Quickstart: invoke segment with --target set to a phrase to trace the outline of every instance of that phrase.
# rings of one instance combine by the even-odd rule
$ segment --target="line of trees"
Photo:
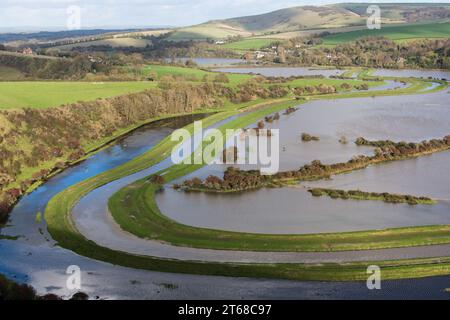
[[[271,176],[261,174],[259,170],[255,170],[245,171],[230,167],[225,172],[223,179],[216,176],[210,176],[204,182],[197,178],[185,181],[181,186],[186,191],[192,190],[208,192],[233,192],[272,186],[281,186],[291,181],[307,181],[324,179],[329,178],[333,175],[366,168],[370,165],[383,162],[401,160],[450,149],[450,134],[442,139],[434,139],[417,143],[394,142],[389,140],[383,141],[369,141],[363,138],[359,138],[356,142],[359,145],[377,146],[374,156],[361,155],[353,157],[350,161],[327,165],[318,160],[314,160],[309,164],[304,165],[300,169],[281,172],[275,174]]]
[[[298,48],[298,43],[303,43],[305,39],[296,39],[283,43],[286,49],[286,63],[293,65],[311,65],[354,66],[381,68],[437,68],[450,69],[450,38],[444,39],[430,40],[426,39],[399,43],[384,37],[368,37],[351,42],[338,45],[333,47],[313,46],[307,42]]]

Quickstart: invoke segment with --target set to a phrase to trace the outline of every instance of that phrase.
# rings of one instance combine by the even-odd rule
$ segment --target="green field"
[[[168,75],[177,75],[182,76],[197,77],[200,81],[204,76],[209,74],[210,72],[199,69],[183,67],[179,66],[161,65],[150,65],[144,68],[144,74],[149,74],[153,72],[157,73],[158,77],[162,77]]]
[[[249,36],[252,34],[244,30],[233,28],[219,23],[211,22],[202,24],[183,28],[182,28],[173,32],[169,35],[168,40],[175,41],[203,40],[210,39],[223,39],[228,37],[237,36]]]
[[[113,48],[128,47],[144,48],[152,43],[151,40],[128,37],[120,37],[116,38],[113,38],[101,40],[89,41],[81,42],[65,45],[55,47],[55,49],[66,50],[71,50],[74,48],[78,47],[101,46],[109,46]]]
[[[130,82],[56,82],[31,81],[25,82],[0,82],[0,109],[23,108],[23,107],[44,108],[53,107],[69,103],[74,103],[80,101],[86,101],[128,94],[145,90],[156,86],[155,82],[140,82],[136,81]]]
[[[276,39],[264,38],[248,38],[250,39],[245,39],[240,41],[228,43],[221,46],[221,47],[229,49],[238,50],[257,50],[268,46],[272,43],[277,41]]]
[[[369,37],[379,37],[381,36],[400,41],[403,40],[409,40],[425,38],[429,39],[432,38],[446,38],[450,37],[450,22],[443,23],[419,24],[410,25],[392,26],[384,26],[378,30],[371,30],[367,29],[342,33],[325,36],[323,45],[334,45],[357,40],[358,38]]]
[[[182,76],[187,77],[188,80],[202,81],[204,76],[207,76],[209,81],[213,80],[217,73],[207,71],[200,69],[184,67],[179,66],[157,65],[148,65],[144,70],[144,74],[149,74],[153,72],[157,74],[159,79],[162,77],[169,75],[176,76]],[[233,87],[250,79],[254,76],[246,74],[226,74],[230,81],[227,85],[225,82],[224,85],[232,86]],[[191,77],[193,79],[188,79]]]

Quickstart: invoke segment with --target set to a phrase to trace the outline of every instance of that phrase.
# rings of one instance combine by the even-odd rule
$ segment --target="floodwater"
[[[331,181],[308,182],[301,186],[276,189],[265,189],[235,194],[186,193],[168,188],[157,196],[158,204],[164,214],[179,222],[195,226],[246,232],[269,233],[307,233],[353,231],[419,225],[450,224],[450,151],[440,153],[416,159],[384,164],[334,177]],[[450,107],[446,99],[448,93],[444,92],[423,95],[314,101],[299,106],[299,110],[291,115],[282,115],[280,120],[274,122],[266,127],[280,130],[280,170],[291,170],[317,159],[326,164],[345,161],[358,154],[372,155],[372,148],[356,146],[352,141],[361,136],[371,140],[420,141],[443,137],[450,134]],[[389,204],[377,201],[356,201],[334,200],[326,197],[314,198],[305,190],[304,185],[371,191],[401,193],[428,196],[442,200],[436,205]],[[211,174],[221,176],[226,166],[214,165],[203,168],[177,182],[196,176],[204,178]],[[302,142],[299,135],[303,132],[320,137],[320,141]],[[338,140],[344,135],[349,144],[341,144]]]
[[[204,67],[224,67],[247,63],[246,62],[246,61],[242,59],[224,58],[190,58],[184,57],[186,58],[173,58],[175,59],[168,58],[165,60],[169,62],[173,60],[184,63],[189,60],[195,61],[194,62],[198,65]]]
[[[420,70],[406,69],[402,70],[392,69],[377,69],[374,73],[375,76],[399,77],[409,77],[424,78],[443,79],[450,80],[450,71],[442,70]]]
[[[422,298],[449,299],[444,289],[450,286],[450,276],[396,281],[383,281],[383,290],[369,291],[363,282],[331,283],[184,275],[130,269],[89,259],[57,246],[46,230],[45,222],[36,222],[36,213],[44,212],[47,202],[57,193],[74,184],[126,162],[148,150],[182,123],[172,123],[161,127],[147,126],[136,131],[78,165],[68,169],[54,177],[31,194],[23,197],[12,213],[7,227],[0,230],[2,235],[21,236],[18,240],[0,240],[0,272],[15,280],[31,284],[42,294],[50,292],[68,297],[75,292],[66,288],[66,268],[70,265],[79,265],[82,271],[82,291],[87,292],[92,298],[109,299],[340,299]],[[391,97],[383,103],[383,98],[321,102],[313,102],[301,106],[299,111],[283,118],[272,126],[282,129],[284,152],[281,156],[281,163],[286,169],[299,166],[317,157],[325,162],[344,161],[353,154],[370,153],[370,148],[358,148],[350,144],[342,145],[336,141],[343,134],[350,140],[360,135],[373,139],[387,137],[417,141],[448,134],[448,117],[443,109],[449,94],[434,94],[414,97]],[[401,162],[402,169],[393,167],[391,174],[380,175],[372,171],[378,167],[337,177],[327,183],[353,184],[368,188],[379,187],[415,191],[409,187],[424,185],[416,191],[421,193],[428,189],[433,196],[444,197],[448,189],[440,181],[448,181],[448,153],[443,153],[418,159],[421,163],[412,164],[414,160]],[[292,197],[300,199],[296,215],[311,204],[309,195],[300,188],[285,188],[274,190],[261,190],[231,197],[247,196],[255,199],[254,215],[239,214],[239,208],[233,209],[238,202],[216,195],[200,195],[208,199],[190,203],[200,210],[204,208],[202,201],[211,202],[212,196],[216,202],[203,217],[209,214],[208,223],[215,225],[221,220],[238,220],[246,231],[252,223],[258,228],[267,227],[269,216],[264,217],[264,207],[259,200],[278,214],[280,223],[274,225],[272,232],[285,232],[288,223],[294,221],[294,227],[299,228],[298,218],[283,214],[282,207],[289,203],[288,195],[292,192]],[[409,215],[416,222],[422,219],[418,214],[435,216],[437,221],[445,216],[441,211],[429,207],[423,208],[430,211],[409,211],[410,206],[402,205],[402,210],[395,206],[391,212],[392,219],[400,221]],[[181,221],[190,215],[188,194],[177,193],[173,201],[186,204],[178,217],[172,212],[172,216]],[[301,131],[321,136],[321,142],[302,143],[298,138]],[[325,199],[316,199],[321,207],[348,208],[346,203],[337,204]],[[204,174],[220,174],[224,168],[218,166],[202,169]],[[314,228],[320,228],[320,220],[314,218],[303,222]],[[361,173],[367,175],[343,181],[337,179]],[[426,174],[421,169],[436,166],[441,169]],[[187,224],[197,225],[199,218],[193,214]],[[391,224],[389,217],[379,217],[378,223]],[[327,212],[329,219],[342,219],[341,212],[337,210],[335,218]],[[348,218],[348,224],[358,228],[353,215]],[[367,183],[374,175],[377,179],[373,186]],[[272,204],[265,200],[276,198],[280,199]],[[368,202],[363,202],[360,207],[363,212]],[[407,174],[393,174],[403,169]],[[174,190],[166,189],[164,196]],[[416,173],[417,178],[406,179]],[[262,218],[257,215],[260,209],[263,214]],[[225,208],[231,208],[227,217]],[[368,205],[370,210],[378,210],[372,206]],[[372,106],[378,110],[372,112]],[[231,229],[237,226],[227,225]],[[385,209],[384,204],[377,204]]]
[[[247,73],[259,74],[270,77],[279,77],[302,76],[314,76],[321,75],[325,77],[336,76],[341,75],[345,70],[333,69],[318,68],[296,67],[246,67],[244,68],[224,68],[214,69],[213,71],[221,72],[236,73],[242,73],[249,74]]]

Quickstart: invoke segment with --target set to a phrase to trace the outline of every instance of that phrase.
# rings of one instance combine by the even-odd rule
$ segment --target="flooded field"
[[[178,192],[168,188],[156,197],[162,212],[177,221],[194,226],[263,233],[305,233],[351,231],[420,225],[450,224],[450,190],[448,182],[450,178],[450,151],[437,154],[416,159],[389,163],[334,177],[331,181],[310,182],[304,185],[373,191],[411,194],[443,199],[438,205],[426,206],[395,205],[374,201],[347,201],[313,197],[301,186],[297,188],[266,189],[231,195]],[[385,140],[416,142],[442,137],[450,133],[450,114],[445,92],[426,95],[351,99],[310,102],[300,106],[298,111],[266,126],[280,130],[280,170],[293,170],[316,159],[328,164],[346,161],[359,154],[372,154],[372,148],[356,146],[352,141],[361,136],[371,140]],[[226,166],[215,165],[203,168],[180,181],[196,176],[204,178],[211,174],[221,176]],[[302,131],[320,137],[320,141],[302,142],[300,136]],[[339,139],[344,136],[349,144],[340,144]]]
[[[341,75],[345,70],[333,69],[318,68],[296,67],[246,67],[244,68],[230,68],[214,69],[213,71],[221,72],[240,73],[247,73],[260,74],[264,76],[273,77],[279,77],[302,76],[308,76],[321,75],[326,77],[333,76]]]
[[[407,69],[403,70],[387,69],[377,69],[374,73],[375,76],[399,77],[409,77],[424,78],[445,79],[450,81],[450,71],[436,70],[411,70]]]
[[[31,194],[23,197],[12,213],[7,226],[0,230],[2,236],[19,236],[17,240],[0,239],[0,272],[13,279],[31,284],[41,293],[53,293],[68,296],[74,293],[65,288],[67,266],[76,264],[81,267],[83,274],[83,290],[94,298],[111,299],[124,298],[155,299],[238,298],[256,299],[347,298],[428,298],[447,298],[444,288],[450,283],[450,277],[382,282],[385,290],[369,293],[363,283],[329,283],[183,275],[130,269],[89,259],[57,246],[46,230],[45,221],[40,222],[35,218],[39,212],[43,213],[48,201],[59,192],[72,185],[129,161],[151,148],[175,129],[194,119],[190,118],[184,121],[161,123],[144,127],[135,131],[83,162],[55,176]],[[450,178],[450,151],[416,159],[387,164],[335,177],[331,180],[306,183],[299,186],[276,189],[264,189],[243,194],[221,195],[186,193],[175,191],[168,186],[157,198],[161,211],[172,219],[189,225],[250,232],[284,233],[305,233],[362,230],[402,226],[450,223],[450,191],[448,182]],[[447,91],[424,95],[313,101],[299,106],[299,110],[274,122],[266,127],[280,130],[280,170],[295,169],[317,158],[325,163],[345,161],[358,154],[372,154],[372,148],[358,147],[351,142],[360,136],[370,139],[385,139],[415,141],[442,137],[450,133],[450,116]],[[115,229],[106,209],[107,199],[122,187],[170,165],[170,160],[164,162],[131,176],[126,177],[88,194],[75,208],[74,217],[80,230],[100,243],[119,245],[123,238],[114,238],[120,230]],[[439,204],[431,206],[394,205],[371,201],[350,201],[314,198],[304,188],[317,185],[322,187],[359,188],[369,191],[384,191],[425,195],[440,199]],[[321,74],[325,76],[342,73],[342,70],[312,70],[305,68],[267,68],[267,75],[283,76]],[[189,176],[221,175],[226,167],[218,165],[203,168]],[[303,131],[320,137],[320,141],[305,143],[300,138]],[[401,85],[398,81],[385,84],[391,88]],[[338,141],[343,135],[350,142],[344,145]],[[149,255],[156,252],[149,247],[144,248]],[[256,70],[235,68],[249,73]],[[197,63],[213,63],[217,62],[204,60]]]

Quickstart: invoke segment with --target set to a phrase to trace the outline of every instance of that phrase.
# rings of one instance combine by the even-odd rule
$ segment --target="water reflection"
[[[178,192],[169,188],[156,197],[162,212],[171,218],[189,225],[240,231],[271,233],[306,233],[362,230],[393,227],[450,223],[450,203],[445,201],[433,206],[390,205],[382,202],[333,200],[326,198],[314,198],[302,188],[267,189],[232,195],[203,194]],[[343,135],[351,142],[360,136],[373,140],[386,139],[417,142],[442,137],[450,133],[450,115],[446,91],[432,94],[407,96],[350,99],[330,101],[314,101],[300,106],[298,111],[271,124],[268,128],[279,128],[281,139],[280,162],[282,170],[295,169],[315,159],[328,163],[346,161],[356,154],[371,154],[373,149],[358,147],[352,143],[342,145],[338,140]],[[446,199],[450,198],[450,152],[443,152],[432,156],[381,165],[364,170],[338,176],[332,180],[305,184],[348,188],[360,188],[367,191],[409,193]],[[225,166],[207,166],[179,181],[196,176],[204,178],[211,174],[222,176]],[[305,132],[321,137],[319,142],[301,142],[300,132]]]

